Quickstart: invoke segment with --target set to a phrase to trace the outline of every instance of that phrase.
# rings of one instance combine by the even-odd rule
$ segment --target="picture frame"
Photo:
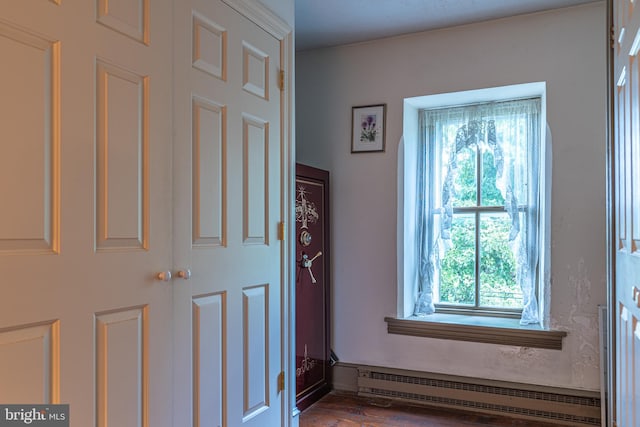
[[[356,106],[352,107],[352,126],[351,153],[370,152],[384,152],[385,148],[386,130],[386,104],[376,104],[378,105]]]

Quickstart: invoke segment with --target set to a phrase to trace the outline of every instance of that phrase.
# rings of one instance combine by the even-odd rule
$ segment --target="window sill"
[[[436,313],[425,317],[394,318],[390,317],[385,317],[388,327],[388,333],[394,334],[453,340],[518,346],[536,348],[562,350],[562,339],[568,334],[564,331],[552,330],[545,330],[536,325],[529,325],[521,326],[518,319],[499,318],[478,316],[466,316]]]

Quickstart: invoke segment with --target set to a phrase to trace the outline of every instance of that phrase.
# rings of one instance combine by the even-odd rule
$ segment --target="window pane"
[[[476,206],[477,195],[476,184],[476,146],[462,148],[456,155],[457,168],[454,185],[455,189],[454,206],[461,207]]]
[[[511,224],[507,213],[480,214],[480,306],[489,307],[514,308],[522,308],[522,294],[520,288],[515,279],[516,274],[514,257],[508,239]]]
[[[441,303],[473,305],[475,301],[475,224],[474,215],[454,215],[452,222],[451,233],[452,246],[447,252],[441,263],[439,297]]]
[[[496,186],[496,168],[494,164],[494,154],[489,150],[482,153],[482,185],[481,190],[482,206],[504,206],[504,199],[498,188]]]

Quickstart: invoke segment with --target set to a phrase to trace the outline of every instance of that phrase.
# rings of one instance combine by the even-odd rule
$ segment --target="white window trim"
[[[403,137],[398,148],[398,176],[397,271],[398,282],[397,297],[397,318],[415,320],[419,318],[412,317],[415,303],[415,294],[414,286],[416,273],[415,264],[415,221],[413,215],[404,215],[415,212],[415,201],[411,198],[405,199],[404,194],[413,194],[415,190],[415,157],[417,152],[419,111],[423,109],[445,107],[530,97],[541,97],[541,123],[546,124],[546,82],[536,82],[484,89],[406,98],[404,102],[403,115]],[[540,261],[540,269],[542,277],[538,294],[539,314],[541,321],[540,330],[548,330],[550,317],[549,304],[550,291],[549,287],[550,277],[550,209],[546,206],[550,203],[551,195],[550,182],[552,154],[550,148],[551,136],[547,125],[546,132],[542,134],[541,155],[545,160],[546,175],[540,183],[540,189],[545,191],[546,197],[539,204],[545,215],[544,241],[541,247],[544,253]],[[501,323],[496,318],[496,327],[500,327]],[[425,321],[435,321],[426,316]]]

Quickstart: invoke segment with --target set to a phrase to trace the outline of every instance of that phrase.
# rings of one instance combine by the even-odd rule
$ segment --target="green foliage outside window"
[[[476,302],[476,280],[479,280],[479,292],[477,304],[483,307],[522,308],[522,296],[519,284],[515,280],[516,273],[515,260],[508,239],[511,224],[507,212],[493,212],[491,213],[479,213],[480,240],[478,244],[479,252],[479,277],[476,279],[476,213],[454,213],[451,229],[451,240],[452,246],[447,252],[441,263],[439,297],[441,303],[475,306]],[[458,154],[455,187],[454,207],[470,207],[477,206],[476,168],[477,162],[476,156],[477,148],[462,149]],[[492,153],[488,150],[482,153],[481,206],[504,206],[504,199],[496,185],[496,171]]]

